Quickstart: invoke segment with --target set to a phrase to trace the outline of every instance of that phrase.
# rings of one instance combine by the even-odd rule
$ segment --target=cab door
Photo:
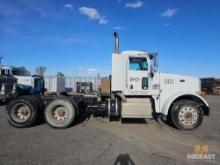
[[[127,86],[129,91],[137,92],[141,92],[148,91],[149,87],[149,77],[148,79],[149,71],[149,67],[148,60],[146,56],[138,56],[132,57],[131,55],[128,60],[128,64],[127,73],[128,71],[127,78],[127,82],[128,82]]]

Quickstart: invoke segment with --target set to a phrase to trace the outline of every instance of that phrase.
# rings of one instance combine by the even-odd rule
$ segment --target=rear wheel
[[[36,122],[38,114],[38,110],[39,106],[38,105],[35,101],[31,99],[32,98],[27,96],[24,96],[16,98],[10,102],[6,108],[7,118],[8,122],[12,125],[16,127],[27,127],[31,126]]]
[[[178,129],[185,130],[191,130],[196,128],[201,125],[201,124],[203,120],[203,112],[199,104],[193,101],[189,100],[182,100],[175,102],[171,110],[171,119],[173,123]]]
[[[66,128],[70,126],[74,120],[75,118],[75,108],[71,102],[71,101],[65,98],[60,98],[52,101],[46,106],[44,114],[46,122],[51,126],[55,128]]]

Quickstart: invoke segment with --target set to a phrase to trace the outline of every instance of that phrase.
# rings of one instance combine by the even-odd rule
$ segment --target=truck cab
[[[157,71],[156,61],[157,53],[149,53],[142,51],[123,51],[122,53],[118,54],[113,54],[112,57],[112,91],[122,91],[124,95],[130,96],[139,95],[148,95],[159,94],[159,74]]]
[[[112,69],[111,90],[113,97],[116,97],[118,102],[120,102],[120,109],[116,110],[113,110],[112,116],[115,116],[115,111],[119,111],[122,118],[152,118],[155,114],[159,114],[167,116],[171,114],[173,122],[180,128],[186,129],[191,127],[193,128],[200,123],[202,114],[209,114],[209,107],[207,102],[200,95],[201,89],[200,80],[193,77],[159,72],[157,65],[157,53],[151,53],[144,51],[140,51],[132,50],[119,52],[119,39],[117,33],[115,35],[115,51],[112,55]],[[177,107],[181,105],[182,109],[181,114],[179,114],[180,108]],[[111,109],[109,109],[109,114],[111,117]]]

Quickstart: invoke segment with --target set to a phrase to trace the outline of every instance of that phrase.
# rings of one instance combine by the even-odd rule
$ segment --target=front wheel
[[[191,130],[196,128],[201,125],[201,124],[203,120],[203,112],[199,104],[193,101],[189,100],[181,100],[176,102],[175,102],[171,109],[171,114],[170,112],[172,122],[178,129],[185,130]]]

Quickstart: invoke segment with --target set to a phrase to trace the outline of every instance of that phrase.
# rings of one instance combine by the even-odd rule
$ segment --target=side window
[[[140,70],[145,71],[143,70],[148,70],[148,66],[147,59],[144,57],[130,57],[129,60],[129,69],[132,70],[136,70],[136,71]]]

